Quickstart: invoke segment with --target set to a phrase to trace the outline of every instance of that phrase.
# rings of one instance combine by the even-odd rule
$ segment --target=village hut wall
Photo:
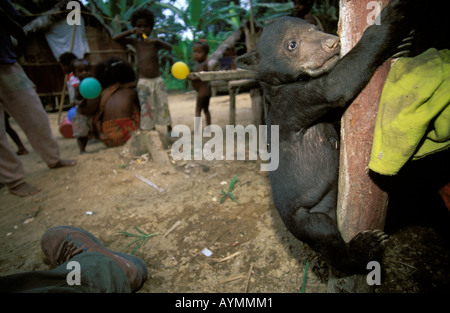
[[[61,97],[64,83],[64,74],[58,61],[53,54],[46,40],[45,33],[50,29],[53,24],[65,19],[70,11],[65,8],[68,0],[64,0],[59,3],[53,8],[30,22],[24,28],[26,35],[26,40],[21,48],[19,62],[22,66],[29,77],[35,83],[38,95],[42,98],[50,97],[55,99],[50,101],[58,102],[58,97]],[[121,57],[127,59],[127,49],[113,40],[111,34],[105,25],[103,25],[80,1],[81,11],[84,22],[84,26],[86,37],[89,47],[89,52],[83,56],[90,62],[94,70],[97,65],[111,56]],[[69,51],[71,42],[67,42],[67,51]],[[49,99],[43,99],[46,103]]]

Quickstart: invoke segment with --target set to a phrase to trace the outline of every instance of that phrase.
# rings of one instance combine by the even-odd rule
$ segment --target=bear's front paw
[[[401,44],[397,47],[397,51],[396,52],[392,57],[392,58],[396,58],[404,56],[408,56],[410,52],[410,48],[411,48],[414,37],[415,30],[412,30],[407,37],[403,39]]]
[[[355,264],[358,268],[362,267],[364,270],[369,261],[381,261],[383,249],[388,239],[388,235],[383,232],[379,230],[370,230],[359,233],[348,243],[349,252],[352,258],[355,262],[360,264]]]

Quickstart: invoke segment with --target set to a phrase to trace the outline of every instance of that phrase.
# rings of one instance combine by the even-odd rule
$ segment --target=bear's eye
[[[292,51],[296,49],[298,45],[296,41],[290,40],[292,41],[289,41],[288,48],[291,52]]]

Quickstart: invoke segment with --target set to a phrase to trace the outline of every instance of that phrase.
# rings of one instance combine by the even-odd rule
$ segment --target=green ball
[[[92,77],[87,77],[81,81],[79,88],[80,93],[84,98],[89,99],[93,99],[99,96],[102,90],[100,82],[96,79]]]

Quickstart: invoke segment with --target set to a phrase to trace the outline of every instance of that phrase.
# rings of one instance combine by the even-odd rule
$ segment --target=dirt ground
[[[286,229],[273,204],[267,172],[260,171],[260,161],[173,161],[176,173],[169,173],[156,165],[149,154],[134,156],[123,154],[123,147],[106,149],[101,142],[90,142],[84,155],[79,155],[75,139],[64,139],[57,128],[57,113],[49,113],[50,124],[60,145],[62,158],[76,158],[78,163],[75,167],[50,170],[35,153],[15,122],[11,120],[13,128],[17,130],[30,153],[20,157],[24,164],[28,182],[43,189],[34,196],[20,198],[9,194],[6,188],[0,189],[0,276],[23,271],[49,270],[40,247],[40,238],[48,228],[61,225],[71,225],[84,228],[99,238],[109,249],[130,253],[135,246],[128,246],[134,239],[119,232],[139,233],[135,227],[147,234],[157,234],[136,250],[135,255],[146,261],[149,271],[149,277],[140,292],[147,293],[163,292],[254,293],[301,293],[303,288],[306,293],[326,292],[327,286],[311,269],[316,255],[311,249],[294,238]],[[450,252],[435,232],[428,228],[414,226],[392,235],[386,249],[382,283],[374,292],[407,292],[450,291]],[[195,92],[170,94],[169,103],[174,125],[183,124],[192,128],[195,102]],[[229,100],[227,96],[213,97],[210,105],[213,123],[224,127],[228,121]],[[252,123],[250,96],[245,93],[237,96],[236,124],[245,125]],[[237,203],[228,197],[220,204],[221,190],[226,191],[230,182],[238,174],[238,180],[232,191]],[[160,192],[136,178],[137,173],[165,190]],[[209,257],[202,253],[206,247],[212,253]],[[310,264],[305,280],[305,264]]]

